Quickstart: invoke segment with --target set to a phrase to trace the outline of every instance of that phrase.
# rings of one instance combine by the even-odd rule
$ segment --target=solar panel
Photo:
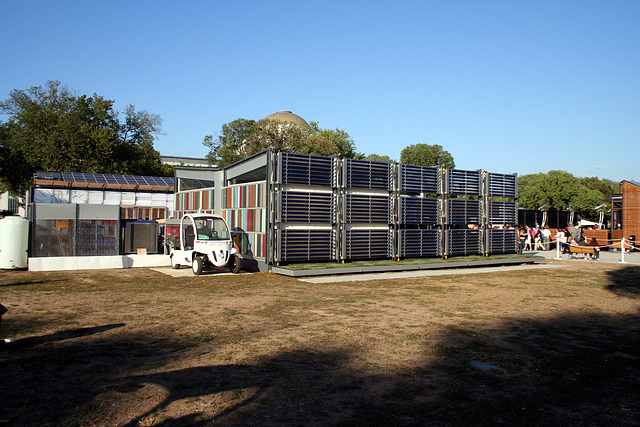
[[[43,171],[38,171],[35,175],[36,179],[53,179],[68,182],[96,183],[101,184],[119,184],[138,185],[161,186],[168,186],[170,187],[174,185],[174,177],[158,177],[150,176],[128,175],[99,174],[89,173],[67,172],[53,172],[47,173]]]
[[[62,180],[62,175],[58,172],[50,172],[48,173],[44,171],[37,171],[35,175],[37,180],[38,179],[61,180]]]

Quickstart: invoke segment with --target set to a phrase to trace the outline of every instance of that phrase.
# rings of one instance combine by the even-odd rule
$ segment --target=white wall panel
[[[33,194],[33,199],[34,203],[70,203],[70,194],[69,190],[65,189],[49,189],[35,188]]]

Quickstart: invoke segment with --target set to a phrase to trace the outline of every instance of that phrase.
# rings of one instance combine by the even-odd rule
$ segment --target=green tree
[[[401,152],[400,162],[406,164],[424,166],[439,166],[451,169],[455,167],[453,156],[440,145],[419,144],[416,144],[405,147]]]
[[[0,111],[9,117],[0,124],[0,180],[4,188],[22,193],[31,183],[33,174],[36,170],[159,175],[171,175],[171,169],[161,163],[159,153],[153,149],[153,141],[160,132],[161,120],[159,116],[143,111],[137,111],[130,105],[124,113],[124,121],[120,122],[118,112],[113,109],[114,102],[96,94],[76,96],[58,81],[49,81],[44,87],[36,86],[26,90],[13,90],[7,100],[0,102]],[[21,161],[20,167],[16,168],[16,161]]]
[[[222,167],[240,160],[250,155],[248,152],[247,141],[257,130],[257,121],[244,119],[240,118],[228,123],[223,124],[221,132],[218,137],[214,139],[213,135],[206,135],[203,144],[211,149],[206,157],[209,163]]]
[[[336,128],[337,129],[326,129],[318,131],[318,136],[323,139],[330,142],[337,149],[338,155],[344,158],[357,159],[365,158],[363,154],[356,151],[356,147],[355,142],[351,136],[343,129]]]
[[[363,158],[368,161],[381,162],[390,162],[393,160],[388,156],[386,155],[370,154]]]
[[[173,169],[167,165],[162,164],[160,153],[154,149],[153,142],[161,133],[162,121],[160,116],[146,111],[137,111],[131,105],[126,108],[123,121],[118,125],[118,136],[113,151],[113,162],[109,173],[122,174],[135,173],[145,175],[152,175],[169,176],[173,174]]]
[[[317,122],[311,122],[308,127],[274,120],[265,119],[257,121],[240,118],[223,125],[220,134],[216,137],[209,135],[205,136],[203,144],[210,149],[206,157],[210,163],[222,167],[229,165],[268,148],[272,148],[279,151],[303,154],[327,156],[341,156],[347,158],[363,158],[362,154],[356,151],[355,143],[346,131],[339,129],[321,129]]]
[[[583,178],[579,178],[582,185],[590,189],[599,191],[605,198],[609,198],[613,195],[619,193],[620,189],[620,183],[607,179],[602,179],[595,177],[587,177]]]
[[[602,203],[604,196],[600,191],[583,185],[582,179],[564,171],[553,170],[545,174],[541,173],[519,176],[518,181],[519,190],[518,205],[526,209],[535,209],[546,205],[549,209],[566,210],[571,207],[579,217],[591,220],[598,220],[599,213],[593,209]]]

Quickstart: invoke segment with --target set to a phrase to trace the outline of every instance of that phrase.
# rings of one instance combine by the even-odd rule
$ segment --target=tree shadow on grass
[[[353,368],[358,353],[348,349],[308,349],[282,352],[254,363],[207,366],[128,376],[112,384],[117,402],[141,400],[145,395],[149,405],[136,413],[129,412],[126,423],[123,418],[110,418],[117,423],[131,425],[158,423],[162,425],[207,425],[212,422],[222,425],[378,425],[631,425],[640,422],[640,393],[636,384],[640,374],[640,316],[593,316],[564,316],[505,324],[502,328],[485,331],[454,327],[434,342],[425,342],[425,347],[432,355],[420,365],[399,372],[387,373],[378,369]],[[472,361],[486,362],[491,368],[484,370],[473,367]]]
[[[622,296],[637,298],[640,297],[640,267],[635,266],[631,266],[613,270],[608,273],[612,283],[606,286],[606,288],[615,294]]]
[[[173,417],[164,422],[169,425],[181,425],[208,424],[212,421],[222,425],[334,425],[340,420],[344,410],[341,404],[347,397],[338,391],[347,389],[358,390],[353,384],[353,373],[343,371],[344,365],[352,356],[350,352],[345,350],[316,351],[301,350],[281,353],[249,365],[238,364],[196,367],[166,372],[138,375],[126,378],[115,387],[118,392],[147,394],[141,390],[150,385],[159,386],[164,392],[157,395],[159,398],[155,404],[129,421],[127,425],[137,425],[142,421],[149,422],[172,405],[179,406],[172,411],[180,413],[180,403],[189,402],[188,406],[193,407],[193,401],[200,399],[204,404],[200,410]]]
[[[437,360],[403,377],[395,378],[393,389],[383,395],[381,405],[376,402],[364,402],[357,412],[345,425],[354,425],[358,422],[373,425],[633,425],[640,423],[640,391],[636,383],[640,375],[640,316],[596,316],[565,316],[508,324],[498,330],[484,331],[456,328],[440,340]],[[473,366],[472,361],[485,362],[485,370]]]
[[[147,336],[121,336],[116,327],[106,336],[97,333],[74,340],[57,340],[9,354],[0,354],[0,412],[0,419],[10,419],[13,425],[68,424],[93,425],[226,425],[387,425],[637,425],[640,421],[640,392],[636,383],[640,375],[640,315],[612,316],[591,314],[582,316],[564,315],[540,319],[507,322],[488,331],[453,326],[440,336],[424,340],[424,361],[393,372],[363,363],[357,350],[348,348],[308,348],[273,353],[252,363],[193,366],[171,370],[162,369],[182,355],[178,343],[150,341]],[[487,362],[487,371],[473,367],[471,361]]]
[[[30,280],[26,280],[22,278],[17,278],[14,277],[10,278],[3,278],[3,280],[8,280],[4,283],[0,283],[0,287],[13,287],[34,285],[45,284],[49,284],[57,282],[64,282],[64,279]]]
[[[100,333],[113,329],[125,326],[122,322],[117,324],[110,324],[92,327],[79,328],[70,330],[61,331],[46,335],[29,337],[17,340],[9,344],[0,347],[0,351],[6,351],[11,352],[16,351],[46,343],[48,343],[82,337]]]

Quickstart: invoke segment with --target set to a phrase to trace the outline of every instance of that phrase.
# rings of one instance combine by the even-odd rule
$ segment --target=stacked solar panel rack
[[[272,157],[271,168],[276,171],[272,198],[274,208],[271,226],[274,262],[331,261],[443,257],[460,255],[514,253],[518,251],[516,226],[517,214],[517,176],[513,174],[499,174],[476,170],[472,171],[337,158],[284,153],[278,153]]]

